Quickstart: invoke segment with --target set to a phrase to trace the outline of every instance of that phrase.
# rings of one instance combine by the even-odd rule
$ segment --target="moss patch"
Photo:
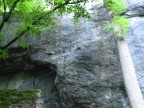
[[[37,96],[37,91],[35,90],[0,90],[0,108],[35,108]]]

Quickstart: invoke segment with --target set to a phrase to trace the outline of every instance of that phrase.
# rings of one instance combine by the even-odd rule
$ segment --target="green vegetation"
[[[61,16],[66,13],[68,14],[73,13],[73,19],[74,23],[77,23],[80,17],[88,18],[89,20],[90,16],[89,13],[87,11],[84,6],[87,0],[0,0],[0,14],[1,18],[0,27],[0,43],[2,43],[0,46],[0,58],[2,58],[6,59],[8,54],[8,48],[17,41],[17,44],[24,48],[28,48],[27,41],[33,36],[39,36],[40,32],[45,28],[47,28],[47,31],[53,30],[56,25],[57,25],[56,18]],[[16,26],[12,27],[8,27],[13,23],[16,22]],[[10,32],[7,35],[5,32],[4,31]],[[12,34],[11,32],[12,30]]]
[[[108,9],[108,10],[112,12],[112,18],[113,22],[111,24],[107,25],[106,24],[106,28],[109,30],[112,30],[116,35],[120,35],[119,39],[120,38],[122,40],[124,39],[126,34],[127,34],[128,30],[130,24],[128,19],[127,19],[123,16],[119,15],[122,13],[127,9],[126,1],[124,0],[106,0],[106,5]]]
[[[127,9],[127,6],[125,2],[127,1],[125,0],[106,0],[106,5],[109,10],[112,11],[113,14],[115,15],[119,15]]]
[[[36,103],[35,104],[37,96],[37,91],[35,90],[0,90],[0,108],[10,108],[11,105],[11,108],[33,108]]]
[[[0,58],[4,59],[8,58],[8,50],[6,49],[2,49],[4,50],[0,50]]]

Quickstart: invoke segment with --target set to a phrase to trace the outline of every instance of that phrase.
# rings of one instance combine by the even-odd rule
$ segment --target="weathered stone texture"
[[[134,17],[141,16],[141,18],[144,14],[144,10],[143,12],[144,8],[144,1],[142,0],[127,0],[128,9],[127,10],[125,14],[126,15],[130,17]]]
[[[123,81],[121,69],[118,57],[117,47],[115,43],[113,33],[104,30],[104,24],[109,23],[106,8],[102,7],[96,10],[93,10],[92,17],[92,21],[88,21],[84,19],[80,19],[80,21],[77,26],[73,24],[71,15],[66,15],[62,18],[58,19],[59,24],[57,28],[50,33],[42,32],[39,40],[35,45],[31,45],[31,49],[24,54],[24,60],[28,59],[31,63],[27,62],[24,64],[29,64],[24,67],[30,66],[33,72],[23,72],[10,74],[5,77],[4,76],[0,77],[0,88],[21,88],[25,89],[32,88],[42,89],[44,93],[45,104],[50,104],[45,106],[45,108],[107,108],[130,108],[129,105],[124,86]],[[56,78],[54,73],[45,77],[45,75],[50,74],[50,70],[57,71]],[[38,66],[43,66],[43,64],[46,68],[42,67],[37,71],[34,69]],[[52,89],[55,85],[56,89],[54,88],[55,93],[52,93]],[[2,69],[7,67],[1,67]],[[31,79],[33,81],[27,81]],[[57,89],[58,93],[55,91]]]
[[[137,76],[140,86],[143,92],[144,86],[144,55],[143,57],[144,53],[144,24],[144,1],[142,0],[129,0],[127,1],[128,7],[126,14],[127,17],[127,14],[131,23],[130,29],[127,37],[127,41],[129,46],[133,61],[135,66],[135,71],[136,69]]]

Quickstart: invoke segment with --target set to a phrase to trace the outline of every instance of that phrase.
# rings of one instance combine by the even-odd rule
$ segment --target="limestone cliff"
[[[29,50],[17,52],[21,50],[17,47],[12,48],[12,53],[10,54],[10,58],[6,61],[1,61],[0,66],[0,89],[41,89],[42,93],[43,104],[43,108],[130,108],[123,81],[122,73],[116,45],[114,39],[113,33],[109,32],[104,29],[104,24],[110,23],[108,17],[106,8],[103,6],[98,8],[96,6],[91,9],[92,13],[92,20],[88,21],[84,19],[80,19],[79,25],[74,25],[72,21],[71,22],[72,16],[70,15],[65,15],[61,18],[57,19],[59,23],[57,28],[50,32],[41,32],[40,39],[35,42],[31,42]],[[142,29],[143,19],[138,17],[133,16],[142,14],[138,14],[138,8],[132,7],[136,4],[130,4],[135,2],[129,1],[129,7],[126,14],[129,16],[132,22],[128,38],[129,46],[132,43],[136,43],[135,40],[142,42],[142,37],[138,39],[137,35],[142,36],[143,31],[139,32]],[[135,58],[139,56],[143,58],[142,53],[138,52],[135,53],[135,49],[131,48],[132,52],[138,72],[142,77],[142,64],[139,59],[140,66]],[[138,43],[133,45],[137,48]],[[132,19],[136,19],[134,24]],[[142,4],[137,6],[141,7]]]

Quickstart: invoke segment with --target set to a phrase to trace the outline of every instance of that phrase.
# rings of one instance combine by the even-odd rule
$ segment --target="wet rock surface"
[[[13,62],[12,63],[17,65],[20,63],[24,63],[21,66],[24,71],[20,71],[18,67],[16,73],[12,71],[13,69],[11,63],[11,60],[7,62],[0,67],[1,70],[5,68],[6,70],[0,71],[3,76],[0,77],[0,88],[21,89],[42,89],[44,93],[43,96],[45,100],[45,104],[44,108],[130,108],[129,103],[124,86],[120,64],[118,57],[117,47],[115,43],[113,34],[105,30],[104,29],[104,24],[109,23],[106,8],[102,7],[96,10],[93,10],[92,17],[92,21],[88,21],[84,19],[80,19],[78,26],[73,24],[71,15],[66,15],[62,18],[57,20],[59,23],[57,28],[49,33],[47,32],[42,32],[39,41],[35,44],[31,45],[31,49],[25,52],[21,62],[17,61]],[[5,71],[11,66],[10,71],[13,72],[5,75],[3,74],[8,71]],[[23,67],[29,67],[30,71],[25,68]],[[51,72],[49,71],[54,71],[57,73]],[[27,60],[32,62],[26,62]],[[38,70],[37,67],[41,67]]]

